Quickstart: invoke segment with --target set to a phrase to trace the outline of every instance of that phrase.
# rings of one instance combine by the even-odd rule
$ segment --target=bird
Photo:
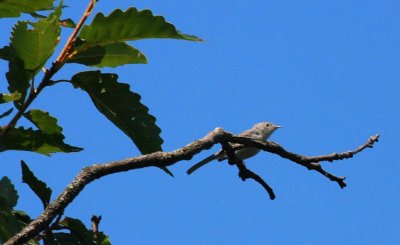
[[[260,140],[265,140],[269,138],[276,129],[281,128],[281,126],[275,125],[270,122],[262,122],[255,124],[252,128],[242,132],[238,136],[250,138]],[[198,169],[210,162],[216,159],[220,161],[227,159],[226,152],[222,149],[217,152],[217,153],[213,154],[199,162],[195,164],[187,170],[188,176]],[[260,150],[259,148],[255,147],[247,147],[236,150],[235,153],[238,158],[242,160],[255,156]],[[233,148],[241,145],[239,144],[232,144]]]

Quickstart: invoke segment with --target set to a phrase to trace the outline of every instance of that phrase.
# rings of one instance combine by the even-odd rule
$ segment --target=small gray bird
[[[246,137],[259,140],[265,140],[277,129],[282,127],[273,124],[269,122],[262,122],[254,125],[252,128],[241,133],[239,136]],[[201,167],[217,158],[219,162],[227,158],[226,153],[222,149],[214,154],[197,163],[187,170],[187,174],[189,175]],[[234,151],[237,157],[242,160],[255,156],[261,149],[254,147],[247,147]],[[233,147],[240,145],[238,144],[232,144]]]

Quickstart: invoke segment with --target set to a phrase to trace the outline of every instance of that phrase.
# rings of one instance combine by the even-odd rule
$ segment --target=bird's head
[[[280,126],[272,124],[274,123],[268,122],[262,122],[257,124],[252,128],[261,131],[264,136],[265,134],[265,138],[267,138],[277,129],[282,127]]]

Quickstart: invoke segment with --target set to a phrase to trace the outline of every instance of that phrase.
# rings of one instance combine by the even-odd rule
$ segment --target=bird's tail
[[[190,168],[187,170],[187,174],[189,175],[201,167],[210,162],[218,158],[218,155],[216,154],[212,154],[214,155],[211,155],[203,160],[195,164]]]

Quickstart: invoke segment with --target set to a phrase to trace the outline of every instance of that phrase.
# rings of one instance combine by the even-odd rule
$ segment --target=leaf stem
[[[53,62],[50,69],[45,69],[45,74],[42,80],[36,89],[34,89],[34,83],[32,83],[31,89],[28,97],[19,110],[11,120],[0,132],[0,136],[4,136],[11,128],[15,127],[18,121],[22,116],[23,114],[44,88],[52,84],[50,80],[53,76],[65,63],[65,61],[69,54],[73,50],[73,45],[80,30],[87,18],[91,13],[95,5],[96,0],[90,0],[88,5],[80,20],[73,31],[63,49],[58,57],[55,62]]]

